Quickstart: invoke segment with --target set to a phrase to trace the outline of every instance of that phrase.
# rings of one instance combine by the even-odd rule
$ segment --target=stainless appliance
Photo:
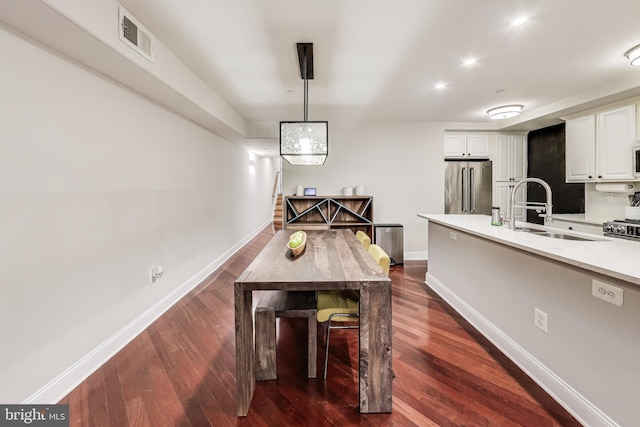
[[[403,264],[403,225],[399,224],[375,224],[375,243],[381,247],[390,257],[391,265]]]
[[[605,236],[616,237],[640,241],[640,220],[633,220],[625,219],[623,220],[617,220],[603,223],[603,233]]]
[[[491,215],[492,201],[492,161],[463,161],[447,160],[445,163],[445,214],[482,214]]]

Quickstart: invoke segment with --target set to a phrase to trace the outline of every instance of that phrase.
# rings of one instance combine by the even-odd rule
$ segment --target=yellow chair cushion
[[[365,248],[366,249],[368,249],[371,243],[371,239],[364,231],[360,230],[356,232],[356,237]]]
[[[371,244],[368,250],[369,254],[373,257],[377,264],[382,268],[386,275],[389,275],[390,265],[390,258],[383,249],[379,246],[375,244]]]
[[[327,321],[330,315],[337,313],[346,314],[359,314],[359,303],[345,296],[348,295],[340,291],[319,291],[317,301],[317,321],[322,323]],[[332,321],[353,322],[357,321],[357,319],[352,317],[343,317],[337,316],[332,318]]]
[[[317,321],[321,323],[326,322],[332,314],[359,314],[359,294],[357,290],[343,290],[339,291],[319,291],[317,295]],[[390,259],[383,249],[377,245],[371,243],[368,250],[369,253],[388,276],[390,268]],[[346,322],[353,322],[358,321],[354,318],[337,316],[332,318],[333,321]],[[362,232],[368,238],[366,234]]]

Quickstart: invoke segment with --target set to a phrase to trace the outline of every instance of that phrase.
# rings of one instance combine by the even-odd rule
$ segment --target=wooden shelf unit
[[[373,240],[373,196],[286,196],[285,201],[285,227],[293,229],[348,228],[352,229],[354,233],[360,230],[365,231]]]

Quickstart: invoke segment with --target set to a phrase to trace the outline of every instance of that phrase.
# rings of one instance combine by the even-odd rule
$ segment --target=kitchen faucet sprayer
[[[534,209],[539,213],[543,208],[545,212],[545,218],[547,222],[552,222],[552,191],[548,183],[541,179],[537,178],[525,178],[515,184],[510,195],[509,216],[508,221],[509,225],[509,229],[514,230],[515,228],[515,208],[516,202],[515,197],[517,189],[523,184],[527,182],[535,182],[541,185],[545,189],[546,195],[546,203],[534,202],[526,202],[521,206],[525,209]]]

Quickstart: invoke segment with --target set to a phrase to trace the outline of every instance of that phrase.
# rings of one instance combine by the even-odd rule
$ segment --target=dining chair
[[[367,234],[367,233],[361,230],[360,230],[356,232],[356,237],[363,246],[368,250],[368,249],[371,244],[371,239]]]
[[[317,297],[317,321],[324,324],[325,334],[326,338],[325,343],[325,353],[323,379],[326,380],[328,364],[328,359],[330,340],[330,331],[333,329],[358,329],[359,307],[359,293],[347,291],[319,291]],[[390,258],[380,246],[374,244],[370,244],[368,250],[369,253],[388,276],[390,265]]]
[[[386,252],[378,245],[374,244],[371,244],[368,249],[369,254],[373,257],[377,264],[382,268],[386,275],[389,275],[390,267],[390,258]]]

